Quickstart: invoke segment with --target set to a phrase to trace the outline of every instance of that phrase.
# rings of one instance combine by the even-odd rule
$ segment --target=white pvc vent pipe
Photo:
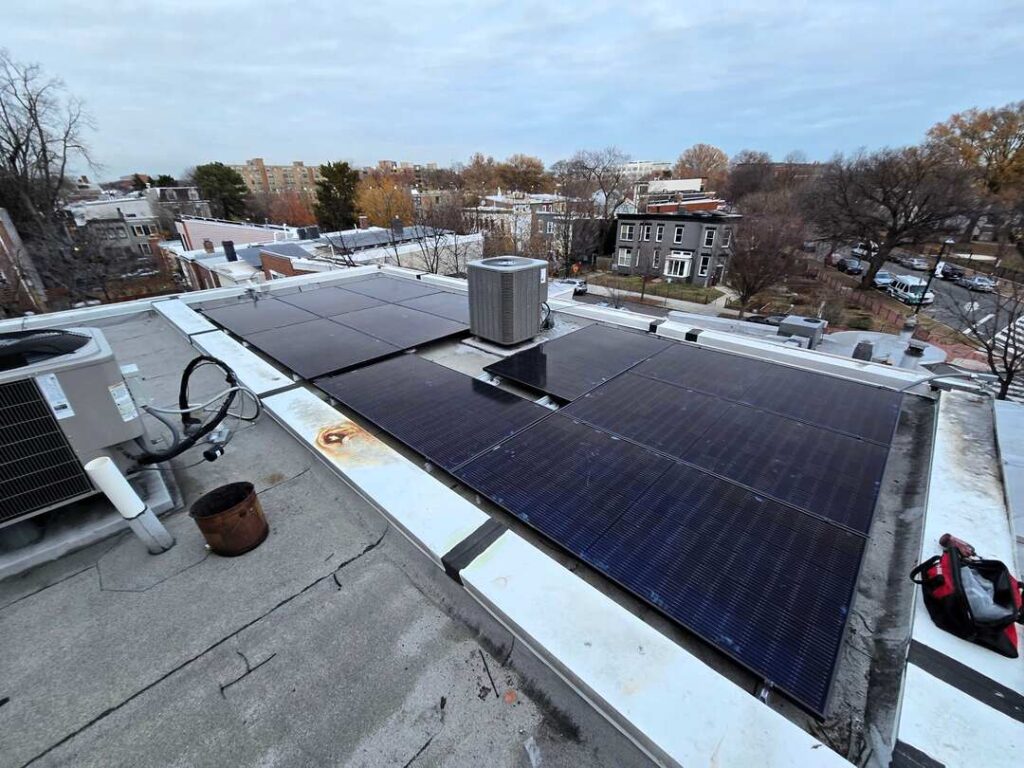
[[[102,456],[87,463],[85,469],[93,483],[105,494],[126,521],[131,529],[146,546],[150,554],[159,554],[173,547],[175,540],[150,509],[134,490],[112,460],[108,457]]]

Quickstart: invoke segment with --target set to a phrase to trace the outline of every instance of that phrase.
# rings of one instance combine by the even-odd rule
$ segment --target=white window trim
[[[620,240],[627,241],[633,241],[634,237],[634,224],[620,224]]]
[[[632,248],[623,246],[619,248],[617,256],[617,266],[628,267],[633,267],[633,257]],[[626,263],[622,263],[625,256],[627,260]]]
[[[710,255],[702,255],[699,265],[698,272],[698,276],[707,276],[709,272],[711,257]]]
[[[685,278],[690,276],[692,268],[693,251],[671,250],[665,265],[665,275],[670,277]],[[677,265],[678,273],[671,272],[673,265]]]
[[[655,231],[655,242],[662,242],[663,238],[665,225],[663,224],[657,224]]]
[[[661,266],[661,257],[660,250],[655,249],[652,254],[652,269],[659,270]]]
[[[651,237],[651,224],[645,224],[641,226],[641,239],[646,242],[649,242]]]
[[[732,227],[728,227],[723,230],[722,248],[726,248],[730,247],[732,238]]]
[[[678,225],[675,227],[674,238],[674,243],[679,244],[683,242],[684,225]]]
[[[704,230],[703,248],[704,247],[710,248],[714,247],[715,240],[717,233],[717,229],[713,227],[709,227]],[[710,234],[710,242],[708,242],[709,238]]]

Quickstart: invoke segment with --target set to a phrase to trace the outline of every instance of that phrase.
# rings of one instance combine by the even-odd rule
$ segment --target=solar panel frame
[[[577,553],[595,540],[629,505],[631,499],[643,494],[651,484],[669,468],[672,460],[553,411],[550,415],[451,471],[454,476],[571,553]],[[556,458],[539,464],[534,459],[542,455]],[[532,495],[526,491],[527,485],[540,490]],[[614,462],[617,472],[609,472],[609,466]]]
[[[417,281],[380,276],[374,276],[367,279],[354,281],[345,285],[346,289],[390,303],[394,303],[438,292],[440,288]]]
[[[400,352],[401,348],[397,347],[326,318],[315,318],[308,322],[271,329],[244,336],[245,341],[271,357],[303,378],[310,380]]]
[[[628,439],[814,515],[865,534],[870,526],[888,454],[887,447],[697,391],[627,372],[567,405],[561,412],[616,435]]]
[[[328,286],[281,297],[281,300],[320,317],[330,317],[386,304],[381,300],[335,286]]]
[[[468,325],[397,304],[389,303],[332,317],[333,321],[402,348],[411,348],[469,331]]]
[[[748,405],[815,426],[885,445],[890,443],[898,423],[902,394],[896,391],[835,376],[681,343],[638,364],[631,372]]]
[[[825,717],[840,652],[845,638],[849,611],[860,575],[866,539],[828,522],[800,514],[790,508],[677,462],[602,535],[578,556],[596,570],[774,686],[784,694],[819,717]],[[722,595],[738,607],[764,613],[759,623],[738,615],[730,634],[711,631],[708,618],[687,615],[678,603],[700,589],[678,590],[680,584],[690,585],[675,572],[682,567],[702,578],[704,592],[713,578],[729,578]],[[674,553],[671,563],[657,562],[647,570],[666,584],[672,580],[677,593],[667,598],[663,590],[646,586],[628,572],[636,560],[660,551]],[[777,621],[778,610],[760,611],[764,604],[757,601],[764,585],[781,581],[790,585],[785,594],[790,603],[786,621]],[[805,641],[800,650],[786,655],[770,641],[779,637],[779,632]],[[804,593],[821,608],[823,598],[831,596],[832,615],[816,613],[805,603],[793,604]],[[779,551],[786,532],[805,532],[802,541]],[[782,658],[765,664],[755,652],[763,646]],[[815,556],[817,540],[833,541],[825,559]],[[713,554],[727,549],[729,557],[699,559],[698,546]],[[614,562],[614,543],[635,553]],[[756,654],[748,655],[738,641],[745,638]],[[813,664],[812,679],[799,679],[804,669]],[[813,654],[805,643],[810,639],[820,644]],[[794,624],[802,627],[796,634],[789,631]],[[814,621],[829,624],[826,632]],[[673,512],[690,507],[682,516]],[[745,564],[747,571],[741,574],[738,566]],[[798,569],[801,575],[786,576]]]
[[[450,470],[551,413],[548,409],[499,388],[415,355],[399,355],[390,359],[335,376],[317,379],[316,386],[346,407],[422,455],[438,467]]]
[[[627,330],[594,324],[519,352],[485,367],[485,372],[507,379],[570,402],[644,360],[670,347],[674,343],[639,331]]]
[[[443,317],[469,325],[469,311],[468,296],[464,294],[457,294],[445,291],[440,292],[398,302],[400,305]]]
[[[275,298],[261,298],[256,301],[249,300],[230,305],[201,310],[204,315],[222,327],[239,336],[273,329],[317,319],[316,315]]]

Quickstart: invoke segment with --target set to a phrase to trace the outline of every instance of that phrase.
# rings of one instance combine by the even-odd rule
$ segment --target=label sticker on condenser
[[[138,417],[138,412],[127,386],[124,382],[120,382],[109,387],[112,398],[124,422],[128,422],[133,420]]]
[[[73,417],[75,413],[56,375],[51,373],[35,377],[36,382],[55,416],[58,420]]]
[[[542,267],[540,271],[540,283],[543,284],[547,282],[547,267]]]

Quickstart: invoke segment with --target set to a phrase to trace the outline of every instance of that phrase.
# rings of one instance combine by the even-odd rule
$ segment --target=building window
[[[659,224],[656,226],[655,239],[656,242],[661,242],[663,238],[664,230],[664,224]]]
[[[661,257],[659,248],[653,251],[651,265],[653,270],[659,270],[661,265]]]
[[[641,228],[641,239],[644,241],[650,241],[651,233],[651,224],[644,224]]]
[[[704,239],[703,246],[709,248],[714,246],[716,232],[716,228],[707,228],[704,233]]]
[[[626,247],[619,247],[617,264],[621,267],[632,267],[633,263],[632,248]]]
[[[630,224],[622,224],[620,228],[620,240],[632,241],[634,237],[634,225]]]
[[[152,255],[150,248],[147,244],[140,244],[137,246],[142,256],[148,256]]]
[[[672,250],[667,260],[665,274],[670,277],[685,278],[690,276],[693,252],[689,251],[680,251]]]
[[[133,234],[137,237],[147,236],[155,233],[150,225],[132,225],[132,230]]]
[[[730,247],[731,243],[732,235],[732,228],[725,228],[723,231],[723,236],[722,247],[726,248]]]
[[[702,255],[699,266],[698,275],[701,276],[707,276],[708,274],[711,257],[710,255]]]
[[[678,244],[683,242],[683,238],[684,226],[680,225],[675,226],[674,239],[674,243]]]
[[[553,234],[555,230],[554,223],[553,221],[548,221],[546,224],[546,230],[547,234]]]
[[[128,235],[127,230],[123,227],[117,227],[115,230],[119,239],[127,239]]]

